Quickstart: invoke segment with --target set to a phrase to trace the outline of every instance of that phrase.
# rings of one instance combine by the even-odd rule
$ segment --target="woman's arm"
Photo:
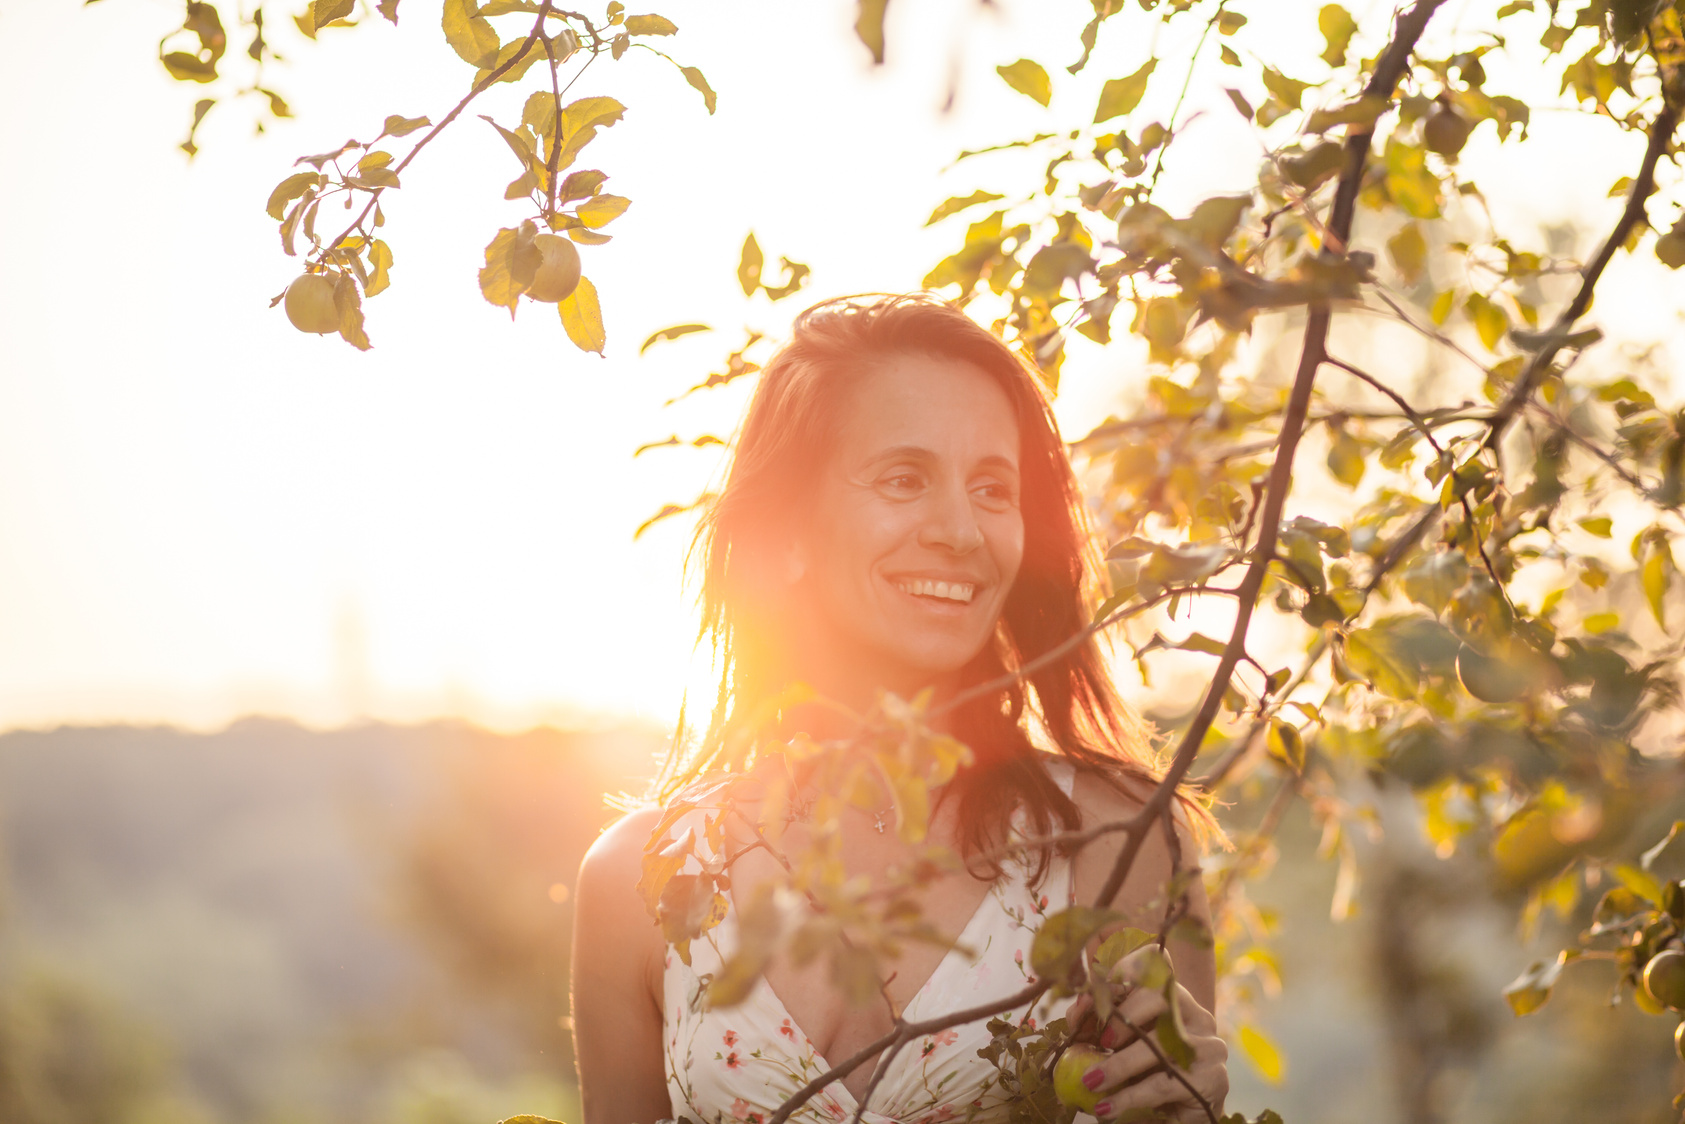
[[[1158,1052],[1145,1042],[1137,1041],[1131,1027],[1145,1032],[1169,1011],[1167,995],[1144,987],[1119,991],[1119,1008],[1105,1028],[1099,1028],[1099,1045],[1112,1052],[1084,1075],[1084,1085],[1105,1096],[1094,1110],[1103,1123],[1140,1109],[1157,1109],[1180,1121],[1207,1121],[1206,1108],[1220,1116],[1228,1092],[1227,1047],[1217,1033],[1215,1018],[1215,961],[1209,942],[1172,939],[1165,944],[1178,980],[1174,996],[1194,1059],[1176,1075],[1166,1070]],[[1166,887],[1175,871],[1198,867],[1199,848],[1179,822],[1174,847],[1161,826],[1150,830],[1112,906],[1134,927],[1156,932],[1166,919]],[[1142,805],[1093,777],[1079,776],[1075,796],[1086,826],[1130,818]],[[1078,901],[1087,904],[1099,893],[1122,847],[1123,835],[1099,839],[1076,858],[1074,872]],[[1210,933],[1209,907],[1201,880],[1196,877],[1187,889],[1187,913]],[[1093,1009],[1084,995],[1067,1012],[1073,1025],[1080,1025]],[[1125,978],[1132,974],[1126,962],[1117,966]],[[1145,948],[1131,958],[1147,955]]]
[[[644,847],[661,811],[658,807],[632,813],[611,826],[586,853],[578,880],[572,947],[571,986],[575,1054],[580,1080],[585,1124],[649,1124],[672,1115],[666,1086],[662,1045],[663,1022],[661,982],[665,948],[656,926],[636,892]]]

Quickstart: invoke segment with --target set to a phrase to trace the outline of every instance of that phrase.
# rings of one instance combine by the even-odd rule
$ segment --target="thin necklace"
[[[812,821],[813,807],[814,801],[810,798],[802,801],[793,801],[786,816],[786,823],[802,822],[807,823]],[[881,835],[885,833],[888,827],[890,818],[894,810],[892,807],[869,813],[872,817],[872,825],[876,832]]]

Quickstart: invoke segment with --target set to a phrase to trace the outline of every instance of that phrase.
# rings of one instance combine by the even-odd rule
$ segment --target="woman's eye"
[[[1009,504],[1015,501],[1015,496],[1012,489],[1009,485],[997,482],[980,485],[977,490],[985,499],[997,504]]]
[[[921,483],[920,479],[916,473],[896,473],[884,479],[883,484],[890,491],[905,492],[917,490]]]

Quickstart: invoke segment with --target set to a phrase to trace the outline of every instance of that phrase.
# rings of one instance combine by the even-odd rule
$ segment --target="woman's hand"
[[[1093,1113],[1102,1122],[1131,1118],[1153,1119],[1147,1109],[1180,1124],[1212,1124],[1222,1116],[1228,1087],[1226,1043],[1218,1036],[1215,1018],[1179,982],[1173,987],[1186,1040],[1194,1054],[1190,1066],[1173,1070],[1151,1033],[1159,1019],[1170,1015],[1163,989],[1118,983],[1112,1017],[1098,1032],[1098,1046],[1112,1052],[1084,1074],[1084,1085],[1103,1094]],[[1085,993],[1073,1003],[1067,1015],[1067,1024],[1075,1029],[1094,1022],[1093,1000]],[[1119,961],[1115,974],[1121,979],[1139,978],[1135,962],[1140,956],[1163,956],[1152,944]]]

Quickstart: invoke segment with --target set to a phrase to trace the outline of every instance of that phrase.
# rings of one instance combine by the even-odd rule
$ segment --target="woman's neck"
[[[785,710],[781,724],[787,733],[802,732],[820,741],[840,739],[858,731],[854,716],[868,714],[884,691],[909,701],[928,689],[932,694],[932,702],[938,704],[958,691],[960,677],[957,673],[933,677],[908,674],[883,674],[883,670],[862,659],[838,659],[828,653],[804,652],[791,661],[789,681],[804,683],[814,692],[815,700]]]

